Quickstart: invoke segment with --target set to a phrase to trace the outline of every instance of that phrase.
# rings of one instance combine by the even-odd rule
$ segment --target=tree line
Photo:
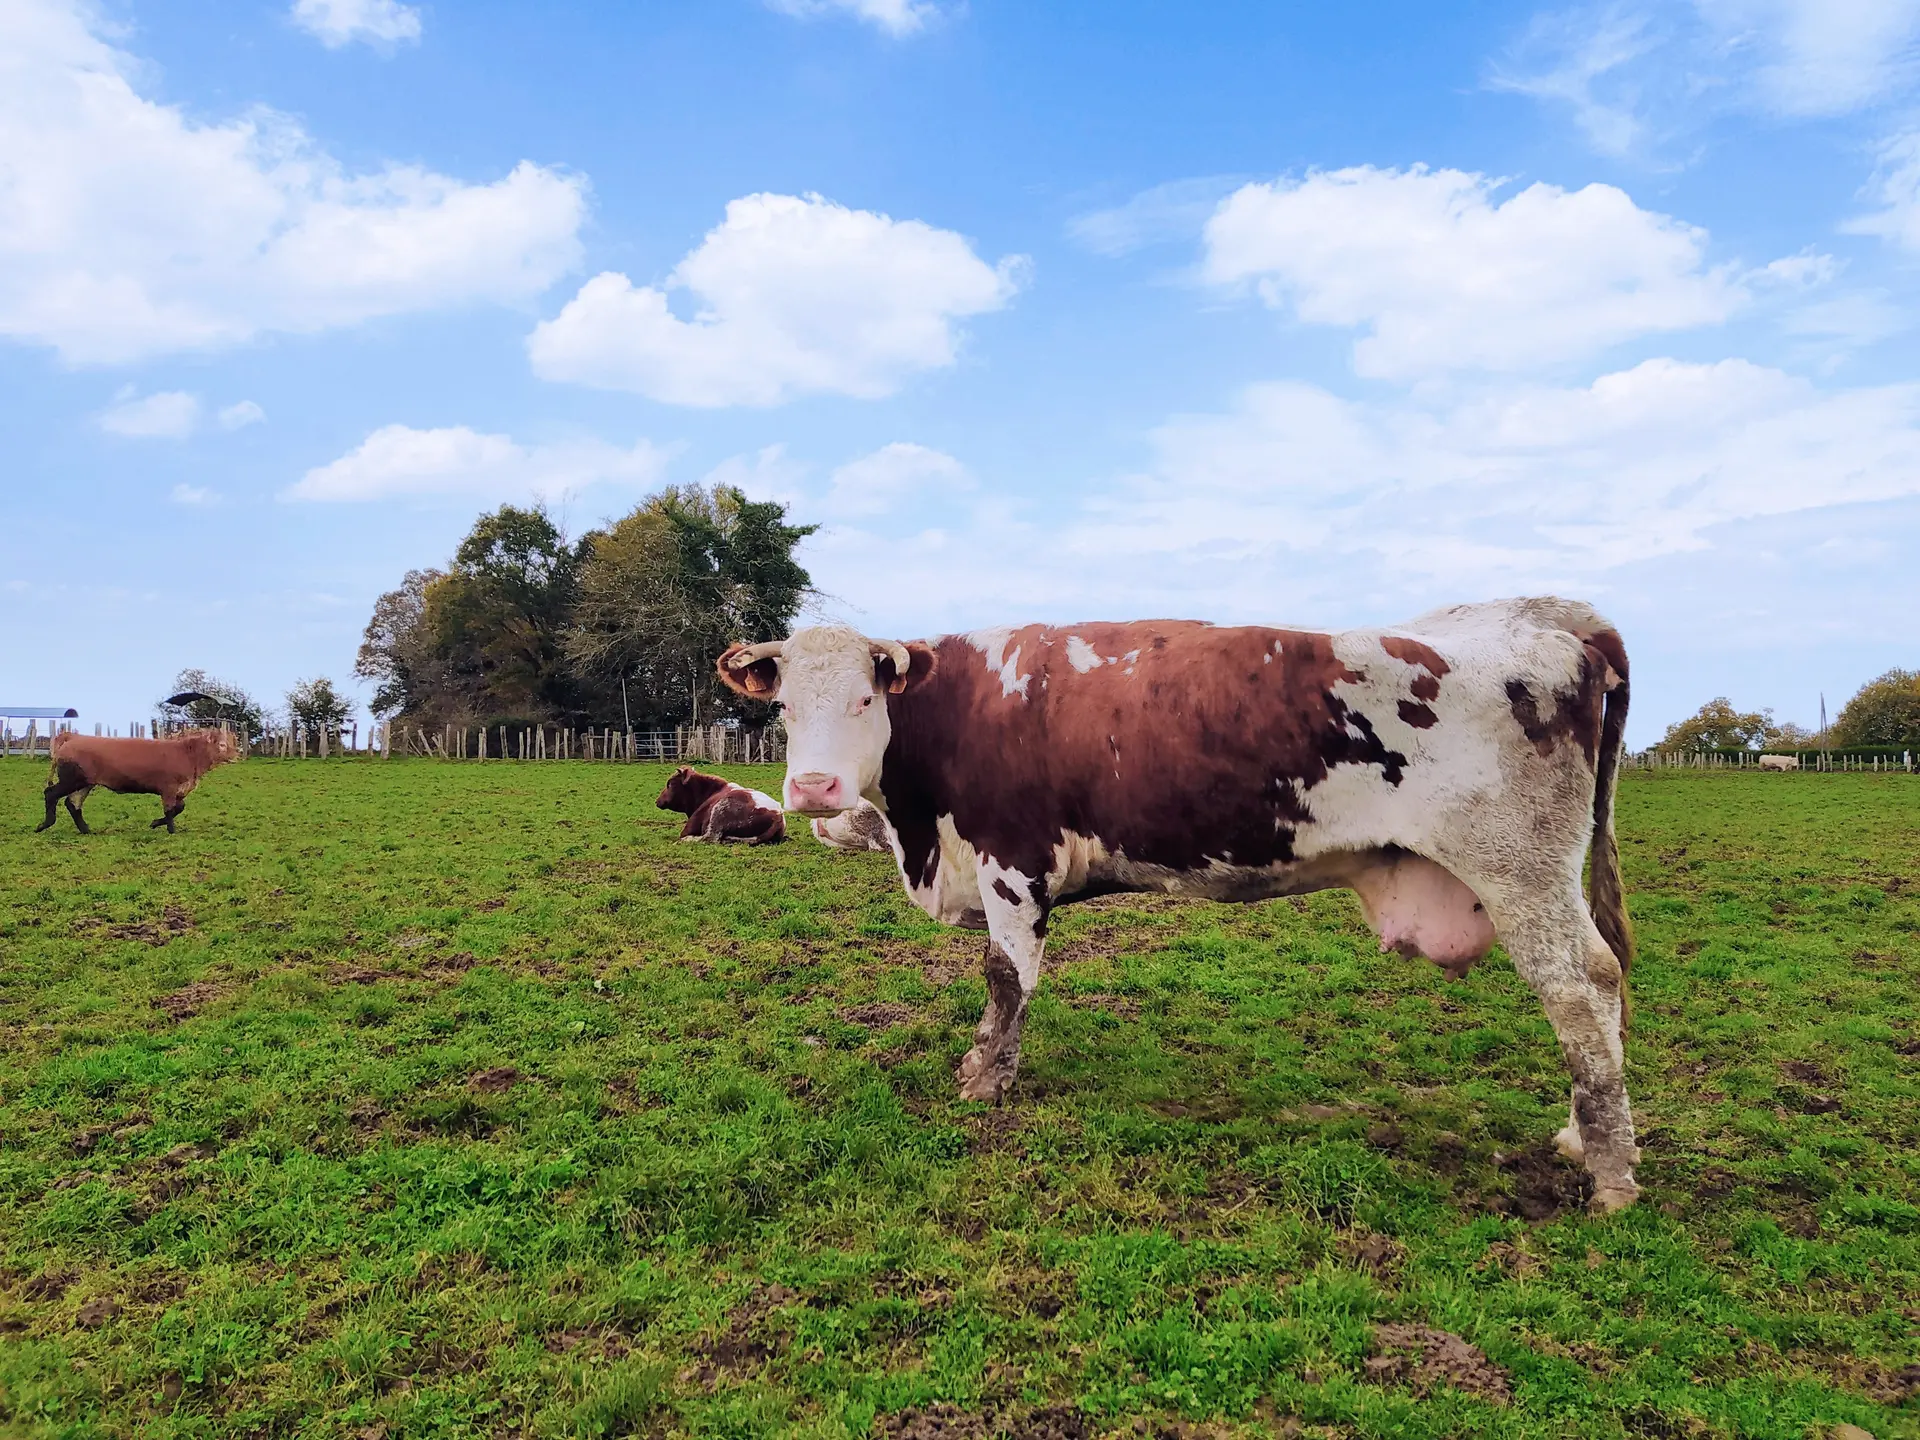
[[[379,596],[359,648],[354,674],[375,684],[372,711],[428,727],[554,724],[639,729],[712,721],[748,707],[716,682],[712,660],[733,640],[762,641],[782,637],[814,590],[794,551],[817,527],[790,524],[784,504],[749,500],[738,488],[669,486],[608,526],[570,541],[543,508],[506,505],[479,518],[444,567],[409,571],[399,587]]]
[[[1715,750],[1895,748],[1920,750],[1920,672],[1895,668],[1867,683],[1851,698],[1824,732],[1806,729],[1790,722],[1776,724],[1771,710],[1739,713],[1727,697],[1713,698],[1695,714],[1670,726],[1657,748],[1667,752]]]

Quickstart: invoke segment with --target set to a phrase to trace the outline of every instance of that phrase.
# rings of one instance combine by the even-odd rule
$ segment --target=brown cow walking
[[[63,799],[76,828],[83,834],[90,833],[81,808],[96,785],[121,794],[153,794],[163,801],[163,816],[151,824],[175,832],[174,820],[184,808],[185,798],[211,768],[239,758],[235,736],[222,730],[195,730],[167,739],[111,738],[62,733],[52,741],[52,771],[45,792],[46,814],[36,833],[52,827],[56,820],[56,803]]]

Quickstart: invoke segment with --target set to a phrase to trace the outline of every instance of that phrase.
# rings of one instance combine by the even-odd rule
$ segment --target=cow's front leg
[[[1037,986],[1046,933],[1047,908],[1037,896],[1045,894],[1043,883],[987,860],[978,866],[983,907],[990,936],[984,962],[988,999],[973,1045],[957,1067],[962,1099],[999,1101],[1017,1077],[1022,1032],[1027,1006]]]

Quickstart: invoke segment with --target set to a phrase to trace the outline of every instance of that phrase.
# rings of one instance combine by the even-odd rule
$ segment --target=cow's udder
[[[1383,851],[1356,858],[1355,870],[1342,878],[1357,894],[1369,924],[1379,934],[1382,951],[1395,950],[1406,956],[1426,956],[1457,980],[1490,949],[1496,937],[1490,919],[1475,893],[1444,867],[1423,857],[1400,851]]]

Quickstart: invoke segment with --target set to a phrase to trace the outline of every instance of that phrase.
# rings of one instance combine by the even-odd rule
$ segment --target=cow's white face
[[[788,739],[788,764],[782,800],[788,810],[811,816],[836,815],[854,806],[863,794],[877,794],[883,761],[892,730],[885,696],[931,674],[932,654],[924,646],[904,647],[894,642],[874,641],[845,626],[820,626],[799,631],[777,646],[734,647],[718,661],[722,680],[741,694],[778,703]]]

